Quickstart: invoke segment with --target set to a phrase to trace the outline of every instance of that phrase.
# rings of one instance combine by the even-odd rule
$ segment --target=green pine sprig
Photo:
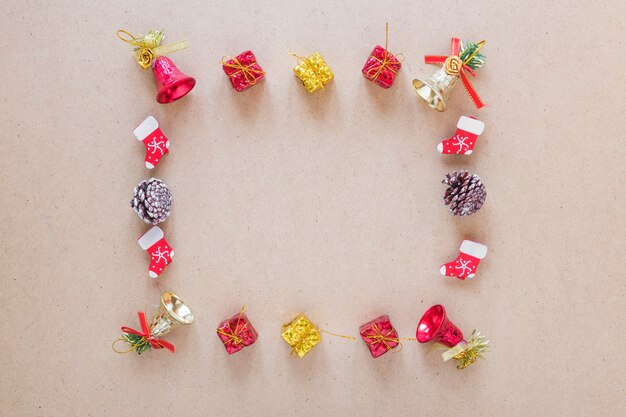
[[[460,47],[460,55],[459,57],[463,62],[477,50],[479,46],[475,43],[467,41],[465,42],[462,41]],[[473,70],[480,68],[485,64],[486,60],[485,56],[480,53],[476,53],[466,64],[467,66]]]
[[[151,349],[151,346],[147,339],[139,335],[129,333],[125,333],[123,336],[124,340],[139,354]]]

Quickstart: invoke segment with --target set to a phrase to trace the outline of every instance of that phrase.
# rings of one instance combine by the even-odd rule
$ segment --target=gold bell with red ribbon
[[[446,111],[448,98],[450,92],[459,79],[461,79],[467,91],[477,108],[484,107],[483,103],[471,84],[468,75],[475,76],[474,70],[483,67],[486,58],[478,52],[486,44],[484,40],[478,43],[462,42],[457,38],[452,38],[449,56],[431,55],[425,56],[425,64],[442,64],[442,67],[431,76],[425,79],[415,79],[412,83],[418,95],[432,108],[441,112]]]
[[[113,342],[113,350],[117,353],[126,353],[134,351],[139,354],[151,349],[161,349],[165,348],[173,353],[175,350],[173,344],[161,338],[172,330],[180,325],[191,325],[194,321],[194,317],[191,311],[181,298],[171,292],[162,292],[160,305],[158,311],[149,323],[145,313],[140,311],[138,314],[140,326],[140,330],[125,326],[121,327],[123,334],[120,338]],[[121,351],[116,349],[117,342],[124,342],[129,345],[129,349]]]

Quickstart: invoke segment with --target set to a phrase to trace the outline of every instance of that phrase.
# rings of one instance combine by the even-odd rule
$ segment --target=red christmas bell
[[[196,83],[195,79],[182,73],[170,59],[164,56],[161,56],[155,59],[152,70],[157,83],[158,94],[156,98],[158,102],[163,104],[170,103],[184,96],[193,89]]]
[[[455,326],[447,317],[445,308],[441,305],[434,305],[426,311],[419,322],[416,334],[417,340],[422,343],[433,341],[449,347],[453,347],[463,340],[463,335],[460,329]]]
[[[186,75],[180,71],[172,61],[164,55],[184,49],[188,47],[187,41],[181,41],[165,45],[161,45],[164,35],[162,31],[151,31],[146,35],[136,37],[124,30],[118,30],[117,35],[119,39],[133,46],[136,62],[145,70],[152,68],[153,73],[157,83],[157,101],[164,104],[172,102],[181,98],[193,89],[196,83],[195,79]]]
[[[474,363],[478,358],[482,358],[489,348],[489,341],[475,329],[467,341],[464,340],[461,330],[448,320],[445,309],[442,305],[434,305],[426,311],[419,322],[416,334],[417,339],[420,343],[433,342],[440,345],[445,350],[442,354],[442,360],[447,361],[453,359],[457,361],[457,369],[463,369]]]

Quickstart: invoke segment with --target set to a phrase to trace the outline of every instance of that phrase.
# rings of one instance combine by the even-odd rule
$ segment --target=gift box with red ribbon
[[[218,336],[223,343],[226,350],[229,355],[233,354],[248,346],[252,345],[259,336],[247,317],[242,311],[229,319],[223,321],[218,325],[217,332]]]
[[[372,51],[365,64],[362,70],[364,77],[384,88],[388,88],[392,86],[395,78],[401,67],[401,62],[391,53],[378,44]]]
[[[359,327],[359,332],[362,338],[367,345],[372,356],[376,358],[398,347],[400,343],[397,332],[392,325],[387,315],[383,315]]]
[[[228,76],[235,90],[239,92],[255,85],[263,79],[264,79],[265,73],[256,61],[256,58],[252,51],[248,50],[235,57],[227,57],[221,61],[224,71]]]

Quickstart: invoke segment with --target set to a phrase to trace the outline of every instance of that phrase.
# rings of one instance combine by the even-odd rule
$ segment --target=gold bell
[[[117,353],[127,353],[133,351],[139,354],[152,348],[157,349],[165,348],[171,352],[175,351],[174,345],[160,338],[168,333],[174,328],[181,324],[188,325],[193,323],[194,317],[189,308],[178,296],[171,292],[163,292],[161,295],[161,304],[156,314],[149,325],[145,313],[141,311],[138,312],[140,326],[140,330],[125,326],[121,327],[123,335],[112,343],[112,349]],[[121,351],[115,348],[118,342],[122,342],[127,343],[130,347],[126,350]]]
[[[161,304],[157,314],[153,319],[150,328],[152,337],[160,337],[170,332],[171,330],[179,325],[188,325],[193,323],[194,317],[190,309],[178,296],[171,292],[163,292],[161,296]]]
[[[426,55],[423,60],[428,64],[442,64],[442,67],[426,80],[415,79],[412,83],[418,95],[432,108],[441,112],[446,110],[449,93],[460,77],[468,93],[477,108],[482,108],[484,104],[471,84],[466,72],[475,77],[473,70],[483,67],[486,58],[479,52],[486,42],[484,40],[477,43],[468,42],[464,43],[458,38],[452,38],[449,56],[433,55]]]
[[[446,60],[442,68],[438,70],[431,76],[424,80],[416,79],[412,82],[413,86],[420,97],[425,100],[430,107],[438,111],[442,112],[446,110],[446,102],[448,99],[449,93],[460,77],[460,69],[463,64],[459,57],[455,56],[449,56]]]

